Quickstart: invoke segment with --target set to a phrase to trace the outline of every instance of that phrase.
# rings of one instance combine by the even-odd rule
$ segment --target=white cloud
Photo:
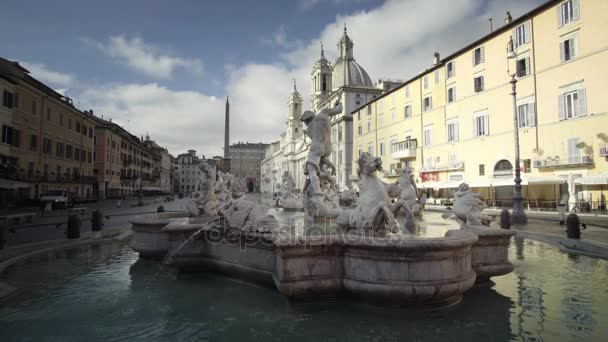
[[[252,64],[240,66],[230,66],[230,79],[227,90],[235,100],[234,106],[242,109],[247,118],[247,130],[233,132],[232,137],[244,136],[238,140],[253,140],[253,132],[262,131],[261,138],[269,137],[266,141],[279,140],[279,135],[286,127],[287,112],[286,101],[292,90],[292,77],[297,80],[298,88],[304,99],[304,108],[309,107],[310,85],[310,73],[313,65],[319,57],[319,40],[324,42],[326,56],[334,63],[337,49],[336,45],[342,34],[346,22],[349,35],[354,42],[355,58],[368,72],[374,81],[380,78],[409,79],[432,64],[433,54],[436,50],[445,56],[488,33],[489,29],[488,18],[494,17],[495,29],[502,24],[506,9],[516,17],[540,4],[543,0],[428,0],[424,1],[410,0],[389,0],[377,8],[367,11],[361,11],[348,15],[338,15],[333,22],[320,29],[320,34],[309,42],[285,51],[281,56],[281,63],[267,64]],[[280,40],[289,41],[289,37],[280,35]],[[324,0],[311,0],[317,2]]]
[[[358,12],[347,16],[337,16],[334,22],[319,30],[319,35],[305,44],[286,49],[279,62],[264,64],[224,65],[228,77],[227,88],[231,104],[231,141],[268,142],[278,140],[286,127],[288,97],[292,90],[292,77],[297,80],[298,87],[305,101],[304,108],[309,107],[310,84],[310,71],[319,54],[319,40],[324,41],[327,57],[333,61],[336,54],[336,44],[342,33],[344,21],[348,26],[348,32],[355,44],[355,57],[374,79],[385,77],[408,79],[432,63],[433,51],[438,51],[444,56],[488,33],[487,17],[494,17],[497,28],[501,22],[507,9],[516,17],[543,0],[454,0],[447,2],[440,0],[428,0],[424,2],[408,0],[404,1],[388,1],[374,10]],[[141,84],[111,84],[89,87],[73,98],[95,110],[95,114],[110,117],[137,136],[148,133],[161,145],[169,147],[170,152],[177,154],[193,148],[207,156],[222,154],[225,98],[218,98],[195,91],[176,91],[155,83]],[[166,67],[164,75],[170,75],[180,64],[170,63],[172,67]],[[117,40],[116,46],[133,41],[123,37]],[[289,41],[289,36],[278,36],[278,41]],[[157,60],[158,54],[153,55],[150,66]],[[136,39],[135,46],[146,45]],[[111,39],[107,46],[114,44]]]
[[[206,95],[195,91],[175,91],[154,83],[146,84],[121,84],[107,85],[86,90],[79,95],[78,99],[94,110],[97,116],[104,115],[105,119],[111,119],[122,126],[134,135],[140,136],[149,133],[152,139],[162,146],[168,146],[170,153],[180,153],[193,148],[208,156],[222,153],[223,141],[224,109],[225,99]]]
[[[298,40],[290,39],[287,36],[287,29],[285,25],[280,25],[272,34],[269,38],[263,38],[262,41],[263,44],[276,46],[276,47],[284,49],[294,49],[301,48],[303,45],[302,41]]]
[[[75,81],[75,77],[69,74],[50,70],[45,64],[39,63],[33,63],[20,61],[20,64],[28,70],[30,71],[30,75],[35,78],[45,83],[47,83],[51,86],[60,87],[68,87],[74,85]],[[67,89],[63,89],[64,91]]]
[[[111,36],[106,44],[89,39],[84,39],[84,41],[97,47],[109,56],[116,59],[122,63],[137,71],[157,79],[169,79],[177,68],[183,68],[189,72],[202,73],[202,62],[196,58],[186,58],[174,56],[169,52],[165,51],[154,45],[146,43],[140,37],[134,37],[130,38],[123,35]]]

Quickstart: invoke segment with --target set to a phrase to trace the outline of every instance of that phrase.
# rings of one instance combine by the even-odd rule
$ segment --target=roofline
[[[553,6],[564,0],[549,0],[534,8],[528,12],[512,20],[511,23],[506,24],[499,28],[476,40],[462,48],[441,59],[439,63],[428,68],[409,79],[399,86],[366,103],[352,111],[351,114],[360,111],[372,102],[376,101],[398,90],[415,81],[421,77],[442,67],[445,63],[450,61],[456,57],[461,55],[472,48],[492,39],[517,26],[523,22]]]

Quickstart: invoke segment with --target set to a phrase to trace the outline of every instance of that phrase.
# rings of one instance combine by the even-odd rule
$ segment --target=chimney
[[[505,21],[504,19],[505,23],[506,24],[510,24],[512,21],[512,17],[509,11],[506,12]]]
[[[489,18],[489,23],[490,33],[494,32],[493,31],[493,19],[491,18]]]
[[[434,61],[433,65],[438,65],[440,62],[440,54],[437,52],[435,52],[434,55]]]

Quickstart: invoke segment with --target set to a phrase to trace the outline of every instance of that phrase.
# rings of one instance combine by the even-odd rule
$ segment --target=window
[[[526,76],[530,74],[530,59],[529,57],[525,57],[523,58],[517,59],[516,68],[517,77],[522,77]]]
[[[485,165],[483,164],[479,164],[479,176],[484,176],[485,174]]]
[[[43,153],[46,154],[50,155],[52,152],[52,144],[51,140],[47,138],[43,138]]]
[[[35,135],[31,135],[30,140],[30,150],[33,151],[37,151],[37,136]]]
[[[361,113],[362,112],[358,111],[357,116],[357,120],[360,121],[361,119]]]
[[[431,108],[432,110],[432,99],[430,95],[426,97],[425,97],[423,101],[423,108],[425,112],[430,110]]]
[[[474,78],[474,90],[476,93],[484,90],[484,76],[479,76]]]
[[[57,142],[56,145],[56,156],[59,157],[63,157],[64,150],[64,146],[63,143],[59,142]]]
[[[47,108],[47,121],[50,121],[51,119],[51,109],[49,108]]]
[[[513,30],[514,48],[517,48],[522,45],[526,44],[530,42],[530,24],[531,23],[527,22],[523,24],[518,26]]]
[[[455,87],[449,87],[447,91],[447,102],[450,103],[455,101],[456,99],[456,91]]]
[[[368,144],[368,149],[367,153],[371,155],[373,155],[373,148],[372,144]]]
[[[578,55],[577,42],[577,36],[575,35],[563,40],[560,44],[560,61],[563,62],[568,61],[574,58]]]
[[[367,123],[367,132],[370,132],[371,130],[371,120],[368,120]]]
[[[518,113],[518,127],[520,128],[536,126],[535,125],[534,103],[525,104],[519,105],[517,109]]]
[[[394,149],[394,145],[397,141],[397,139],[396,135],[392,135],[394,136],[391,136],[390,145],[390,149],[391,153],[392,153]]]
[[[486,114],[482,114],[477,116],[472,120],[474,120],[473,125],[473,135],[474,137],[485,136],[489,135],[489,124],[488,115]]]
[[[455,63],[456,62],[452,61],[446,64],[446,79],[448,79],[455,76]]]
[[[357,150],[358,152],[358,156],[359,158],[362,154],[362,147],[360,146],[359,145]]]
[[[423,131],[423,146],[426,147],[433,145],[432,144],[432,126],[428,126],[430,127],[425,127]]]
[[[73,147],[70,145],[66,145],[65,148],[65,158],[70,159],[72,158]]]
[[[578,19],[580,14],[579,4],[579,0],[569,0],[560,4],[560,5],[557,9],[557,22],[559,28],[570,23]]]
[[[577,90],[569,91],[559,96],[558,103],[560,120],[568,119],[580,116],[586,115],[586,100],[585,89],[579,89]]]
[[[68,129],[72,129],[72,120],[70,117],[68,120]]]
[[[80,150],[79,148],[75,148],[74,151],[74,160],[75,160],[79,161],[80,159],[80,154],[81,156]]]
[[[404,108],[404,118],[410,118],[412,116],[412,112],[411,105],[406,105]]]
[[[77,121],[75,123],[75,131],[79,133],[80,133],[80,123],[81,122]]]
[[[20,106],[20,97],[18,92],[15,92],[14,95],[14,102],[13,104],[14,108],[19,108]]]
[[[368,105],[367,108],[367,115],[370,116],[372,112],[371,107],[371,105]]]
[[[580,148],[577,146],[580,142],[580,138],[576,137],[574,138],[568,138],[566,142],[567,143],[568,151],[567,160],[568,158],[568,163],[577,163],[581,161]]]
[[[14,106],[14,95],[13,93],[6,90],[4,90],[3,93],[3,100],[2,105],[5,107],[9,108],[13,108]]]
[[[10,126],[4,125],[2,127],[2,143],[14,146],[15,147],[19,147],[20,143],[20,131]]]
[[[409,85],[410,84],[406,85],[405,90],[405,96],[407,99],[410,95],[410,90]]]
[[[379,142],[379,152],[380,156],[384,156],[384,142],[385,141],[381,140]]]
[[[531,159],[525,159],[523,160],[524,168],[524,173],[530,173],[531,171]]]
[[[378,116],[378,128],[384,127],[383,119],[383,115],[381,114],[379,115]]]
[[[423,78],[423,85],[424,89],[428,89],[428,75],[425,75]]]
[[[474,50],[472,56],[473,61],[473,66],[476,66],[482,63],[484,63],[484,47],[482,46]]]
[[[81,161],[85,162],[86,160],[86,158],[87,154],[85,150],[83,150],[85,149],[81,150]]]
[[[360,125],[358,125],[358,136],[361,136],[362,134],[362,126]]]
[[[36,101],[32,101],[32,109],[31,114],[36,115],[37,111],[37,105]]]
[[[439,70],[437,70],[439,69],[435,70],[434,75],[434,82],[436,86],[439,82]]]
[[[395,121],[395,110],[393,109],[391,109],[391,123],[394,123]]]
[[[63,113],[60,113],[59,118],[60,127],[61,126],[65,125],[64,124],[64,118]]]
[[[447,137],[446,138],[447,142],[453,142],[458,141],[458,124],[456,120],[449,120],[446,126],[447,131],[446,133]]]

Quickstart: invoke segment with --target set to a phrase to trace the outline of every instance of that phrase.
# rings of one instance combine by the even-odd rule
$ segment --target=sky
[[[112,120],[138,136],[147,134],[174,155],[193,149],[208,157],[223,154],[224,105],[228,95],[231,103],[231,142],[270,142],[278,140],[287,120],[287,100],[295,80],[308,108],[311,89],[310,73],[313,65],[319,57],[321,41],[332,64],[336,57],[336,46],[345,25],[354,44],[354,56],[375,82],[379,79],[407,80],[431,65],[435,51],[445,56],[489,33],[488,18],[493,18],[495,28],[502,25],[507,10],[516,18],[540,4],[545,0],[227,0],[220,1],[188,0],[114,0],[94,1],[72,0],[4,0],[0,17],[0,32],[4,32],[0,56],[20,63],[30,71],[31,75],[72,99],[77,107],[83,110],[92,109],[96,115]]]

